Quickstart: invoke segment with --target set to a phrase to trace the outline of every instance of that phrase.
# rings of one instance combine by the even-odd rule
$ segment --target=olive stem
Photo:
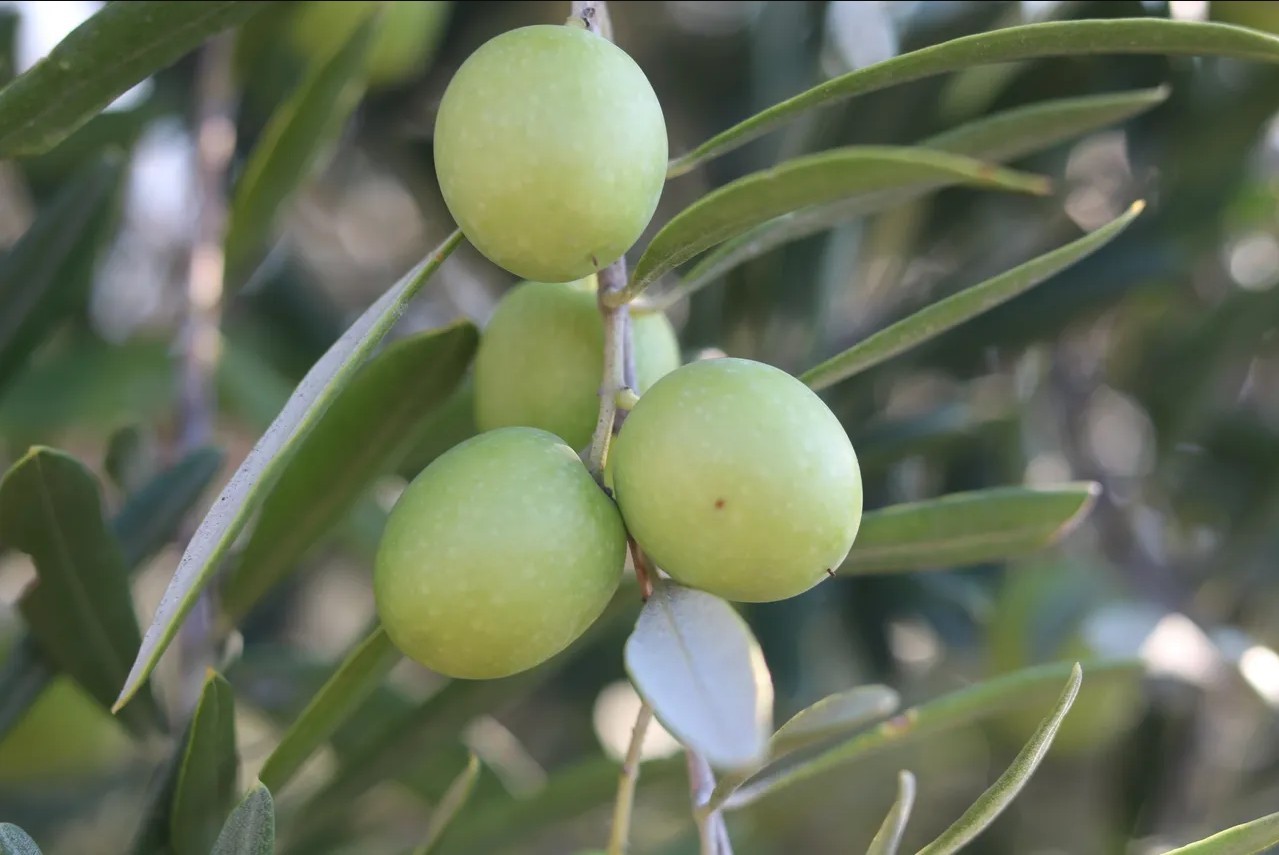
[[[606,855],[625,855],[627,849],[636,788],[638,782],[643,742],[653,717],[653,709],[648,703],[642,701],[632,732],[626,755],[620,772],[618,789],[614,807],[611,833]]]
[[[606,3],[593,0],[575,0],[571,4],[571,11],[572,17],[578,19],[589,32],[595,33],[611,41],[612,37],[612,26]]]
[[[603,322],[604,341],[603,376],[599,392],[600,402],[599,414],[587,457],[588,468],[599,483],[603,484],[603,472],[611,439],[617,425],[618,408],[617,401],[619,391],[626,387],[626,342],[629,325],[629,310],[627,306],[613,307],[606,304],[606,295],[624,289],[627,277],[626,264],[624,257],[600,271],[597,298]]]
[[[685,745],[685,751],[689,774],[690,794],[693,806],[693,815],[698,828],[701,855],[732,855],[732,847],[722,813],[717,809],[708,809],[715,786],[715,778],[708,761],[699,753]]]

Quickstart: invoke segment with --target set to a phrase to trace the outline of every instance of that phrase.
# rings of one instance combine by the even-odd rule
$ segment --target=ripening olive
[[[575,452],[551,433],[518,426],[487,432],[455,446],[424,469],[403,492],[389,518],[376,559],[375,594],[380,620],[392,640],[407,656],[442,674],[458,678],[482,679],[502,677],[532,668],[563,650],[597,619],[620,582],[627,543],[618,510],[597,485]]]
[[[640,399],[624,423],[614,447],[613,476],[617,500],[630,533],[653,560],[675,580],[731,600],[759,602],[787,599],[816,585],[847,556],[859,528],[862,509],[862,483],[857,458],[842,426],[820,398],[801,382],[778,368],[743,359],[723,358],[690,363],[663,377]]]
[[[626,53],[607,40],[576,26],[535,25],[509,31],[486,42],[461,65],[444,93],[435,124],[434,157],[439,184],[447,207],[470,243],[490,260],[525,280],[563,282],[582,278],[611,264],[635,243],[652,217],[664,184],[668,149],[662,109],[644,73]]]
[[[482,430],[518,425],[536,427],[556,434],[574,449],[584,448],[590,440],[599,410],[599,391],[603,378],[603,324],[596,304],[595,276],[575,282],[554,284],[526,282],[515,287],[500,302],[483,332],[475,362],[476,424]],[[632,325],[638,389],[641,393],[680,364],[679,346],[673,329],[663,313],[637,314]]]

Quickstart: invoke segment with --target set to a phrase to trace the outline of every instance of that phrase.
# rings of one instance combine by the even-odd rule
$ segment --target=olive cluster
[[[441,103],[435,134],[436,167],[446,203],[467,239],[489,259],[525,280],[500,302],[483,334],[475,365],[475,418],[481,433],[437,458],[407,487],[390,516],[377,559],[375,590],[381,621],[404,653],[440,673],[461,678],[497,678],[534,667],[567,647],[600,616],[622,579],[629,537],[671,579],[735,601],[764,602],[796,596],[825,579],[847,556],[861,521],[862,489],[857,457],[841,424],[817,395],[785,371],[746,359],[722,358],[682,364],[674,329],[662,313],[637,314],[632,329],[637,400],[612,444],[604,490],[582,460],[598,415],[605,335],[596,297],[596,272],[620,258],[650,223],[666,176],[667,144],[663,114],[647,78],[629,56],[607,40],[572,25],[527,27],[499,35],[476,51],[458,70]]]

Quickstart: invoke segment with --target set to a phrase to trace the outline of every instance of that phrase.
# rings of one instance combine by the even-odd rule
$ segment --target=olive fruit
[[[677,581],[735,601],[772,602],[797,595],[816,585],[848,555],[859,527],[862,509],[862,484],[858,462],[845,430],[821,399],[800,381],[775,367],[744,359],[720,358],[690,363],[663,377],[640,399],[625,421],[614,446],[613,477],[617,500],[630,533],[655,562]]]
[[[390,514],[377,555],[374,586],[378,612],[385,631],[403,653],[430,669],[454,678],[483,679],[502,677],[534,667],[563,650],[597,619],[620,583],[627,539],[617,508],[600,489],[574,451],[556,437],[538,429],[515,427],[486,432],[459,444],[433,461],[406,488]]]
[[[588,445],[598,415],[600,387],[603,379],[603,323],[596,302],[594,276],[571,283],[521,283],[503,297],[483,331],[475,363],[475,420],[481,430],[518,425],[540,428],[557,435],[576,450]],[[632,339],[635,352],[637,391],[642,392],[681,363],[675,331],[662,313],[648,313],[634,317]]]
[[[367,81],[374,86],[397,84],[421,72],[432,59],[447,22],[451,4],[442,0],[399,0],[393,3],[379,4],[385,9],[383,20],[378,22],[368,53]],[[290,34],[294,46],[298,53],[315,61],[321,61],[335,54],[364,20],[378,10],[379,5],[355,0],[317,0],[299,5]]]
[[[488,259],[523,279],[560,283],[581,278],[610,265],[635,243],[653,215],[664,183],[668,150],[662,109],[644,73],[625,52],[604,38],[573,25],[535,25],[508,31],[486,42],[459,67],[444,93],[435,123],[434,158],[439,183],[447,207],[469,242]]]

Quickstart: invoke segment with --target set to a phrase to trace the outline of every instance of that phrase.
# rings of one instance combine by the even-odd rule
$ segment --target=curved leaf
[[[716,135],[687,154],[670,162],[668,178],[684,174],[706,161],[722,155],[815,108],[828,106],[849,98],[915,80],[973,66],[1037,58],[1108,54],[1149,54],[1215,56],[1279,63],[1279,39],[1252,29],[1221,24],[1154,18],[1134,18],[1037,23],[1012,27],[971,35],[904,54],[836,77],[777,104]]]
[[[275,848],[275,814],[273,800],[269,789],[259,781],[244,797],[225,822],[212,849],[211,855],[273,855]]]
[[[435,252],[371,305],[306,374],[275,421],[246,457],[195,532],[160,603],[114,709],[122,708],[147,678],[230,547],[277,478],[304,437],[312,429],[364,361],[404,311],[408,303],[462,239],[456,230]]]
[[[389,671],[403,658],[380,625],[355,648],[337,668],[286,732],[261,769],[258,777],[269,789],[277,793],[284,788],[315,750],[328,741],[338,729],[380,685]]]
[[[0,825],[0,855],[41,855],[41,851],[32,838],[21,828],[11,823],[3,822]]]
[[[891,688],[879,684],[858,687],[826,697],[795,714],[775,732],[770,741],[769,757],[773,759],[830,738],[846,734],[896,711],[901,697]]]
[[[304,181],[322,148],[330,143],[363,95],[367,56],[380,15],[372,13],[356,28],[342,47],[313,68],[297,89],[273,114],[251,154],[232,201],[225,244],[227,268],[234,278],[260,242],[266,239],[280,205]]]
[[[735,770],[756,766],[767,757],[773,698],[772,684],[761,651],[747,624],[728,603],[709,594],[667,582],[657,584],[625,646],[625,666],[639,694],[651,705],[656,716],[671,733],[720,769]]]
[[[69,455],[44,447],[34,447],[18,461],[0,481],[0,541],[31,555],[37,574],[37,583],[25,592],[19,605],[32,636],[47,659],[82,685],[96,700],[108,707],[126,676],[129,662],[138,650],[140,636],[125,567],[118,545],[103,520],[98,483],[88,469]],[[147,702],[124,719],[136,732],[163,726],[159,708],[147,694]]]
[[[781,215],[807,207],[874,193],[962,184],[1019,192],[1046,193],[1047,181],[1039,177],[1000,169],[970,158],[907,147],[849,147],[789,160],[772,168],[748,175],[713,191],[672,218],[652,239],[637,263],[627,286],[614,297],[615,306],[634,298],[660,276],[707,249]]]
[[[330,532],[377,478],[393,469],[416,440],[421,425],[454,390],[470,362],[478,342],[478,331],[470,322],[460,322],[440,329],[421,333],[392,344],[364,365],[303,439],[263,501],[261,514],[249,541],[222,589],[222,608],[229,622],[241,619],[262,596],[289,573],[314,543]],[[267,780],[273,792],[278,787]]]
[[[935,840],[920,851],[917,855],[949,855],[962,849],[995,820],[1012,801],[1028,781],[1046,755],[1061,724],[1077,696],[1082,680],[1082,669],[1077,662],[1073,668],[1067,684],[1050,715],[1045,719],[1005,772],[962,816]]]
[[[1166,86],[1154,89],[1052,100],[1012,109],[981,118],[918,143],[918,148],[941,151],[997,163],[1015,159],[1124,120],[1164,102],[1170,91]],[[877,193],[810,207],[777,217],[717,247],[692,266],[675,287],[655,298],[659,308],[668,308],[736,267],[777,247],[829,229],[835,225],[900,205],[957,182],[952,182]]]
[[[452,821],[465,805],[472,793],[480,770],[479,759],[473,752],[468,759],[467,765],[449,787],[432,814],[424,841],[413,855],[427,855],[434,849]]]
[[[45,58],[0,91],[0,158],[41,153],[59,143],[118,97],[156,71],[169,66],[212,35],[240,23],[272,3],[231,0],[167,2],[160,0],[140,0],[136,2],[110,3],[70,33]]]
[[[0,258],[0,389],[21,369],[32,352],[44,341],[56,323],[77,309],[85,298],[84,289],[89,279],[73,274],[73,268],[90,249],[84,245],[98,230],[122,174],[123,158],[113,153],[97,158],[71,179],[43,209],[18,242]]]
[[[1144,203],[1138,201],[1124,214],[1080,239],[1036,258],[1006,272],[937,302],[890,326],[873,334],[858,344],[803,373],[800,379],[816,390],[824,389],[904,352],[1001,304],[1045,281],[1057,273],[1096,251],[1119,235],[1143,211]]]
[[[901,843],[914,803],[916,787],[914,775],[904,770],[899,773],[898,796],[868,848],[866,855],[896,855]]]
[[[851,575],[947,568],[1015,557],[1045,547],[1071,530],[1089,512],[1100,493],[1100,486],[1090,481],[1042,488],[1022,487],[996,488],[953,494],[930,500],[892,506],[866,513],[852,550],[837,572]]]
[[[912,743],[923,737],[949,731],[1002,711],[1032,704],[1059,685],[1073,673],[1073,667],[1060,662],[1025,669],[992,679],[913,707],[815,756],[798,763],[768,766],[734,793],[717,789],[710,807],[740,808],[785,787],[893,747]],[[1135,680],[1145,672],[1145,665],[1139,660],[1114,660],[1088,664],[1091,684],[1113,680]]]
[[[1170,851],[1165,855],[1255,855],[1279,844],[1279,813],[1274,813],[1264,817],[1230,828],[1197,842]]]

